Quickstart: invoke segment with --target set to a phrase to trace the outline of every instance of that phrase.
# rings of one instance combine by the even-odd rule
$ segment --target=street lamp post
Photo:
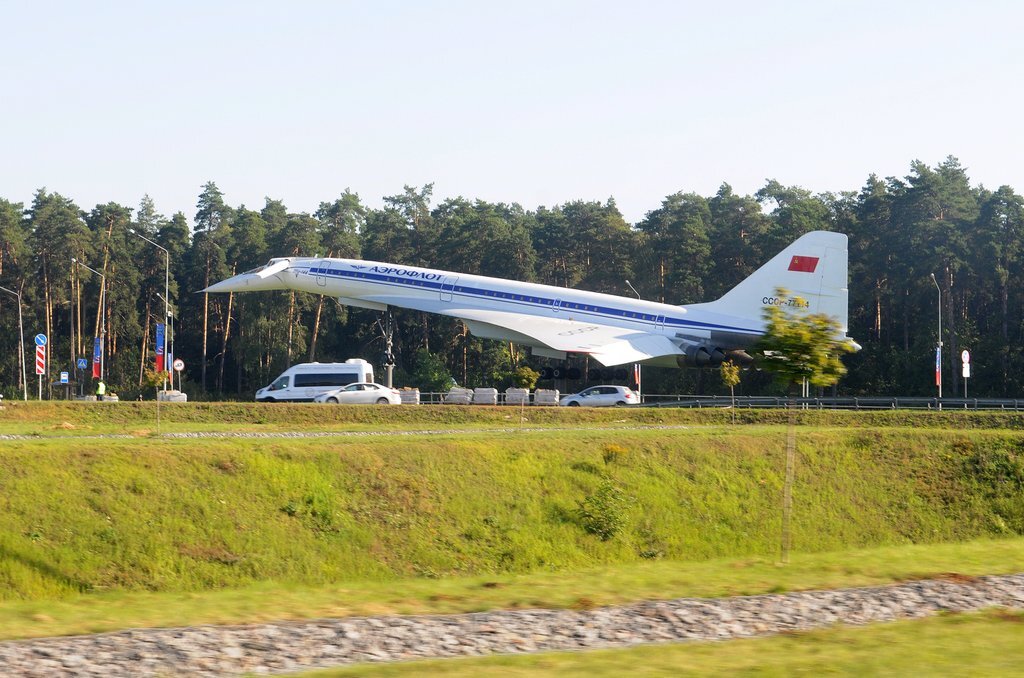
[[[72,262],[84,268],[97,275],[101,278],[101,285],[99,305],[100,315],[100,380],[104,380],[105,369],[105,275],[99,272],[73,257]]]
[[[637,388],[637,394],[640,401],[642,402],[642,384],[641,380],[642,374],[642,366],[638,363],[634,363],[634,374],[636,378]],[[638,299],[641,299],[641,295],[634,287],[628,279],[625,279],[625,283]]]
[[[20,293],[0,286],[0,290],[7,292],[17,297],[18,301],[18,308],[19,328],[20,342],[21,364],[21,374],[23,389],[23,399],[27,402],[27,388],[26,365],[22,312],[22,299]]]
[[[164,317],[165,323],[169,315],[169,253],[167,249],[133,229],[129,228],[129,232],[163,251],[165,255],[165,291],[162,298],[165,303],[165,312]],[[163,339],[164,371],[164,390],[167,391],[167,375],[171,368],[167,363],[167,332],[165,331]]]
[[[936,352],[936,383],[938,391],[938,408],[941,409],[942,386],[942,370],[941,357],[943,344],[942,339],[941,307],[942,299],[941,289],[933,272],[930,277],[938,292],[938,336]]]

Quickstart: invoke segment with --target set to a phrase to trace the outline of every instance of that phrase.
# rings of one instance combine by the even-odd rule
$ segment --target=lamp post
[[[21,360],[21,373],[23,389],[23,399],[27,402],[27,389],[26,366],[22,312],[22,299],[20,293],[10,289],[0,286],[0,290],[7,292],[17,297],[18,301],[18,310]]]
[[[941,409],[942,386],[942,373],[941,356],[943,343],[942,338],[941,309],[942,298],[941,289],[933,272],[930,277],[938,292],[938,338],[936,352],[936,383],[938,391],[938,408]]]
[[[634,373],[636,378],[637,388],[637,393],[639,401],[642,402],[642,385],[641,381],[642,371],[642,366],[638,363],[634,363]],[[628,279],[624,279],[626,284],[639,300],[641,297],[638,291],[634,287]]]
[[[104,356],[105,348],[105,275],[99,272],[73,257],[71,262],[80,266],[97,275],[101,278],[101,286],[99,303],[100,317],[100,380],[103,380],[105,373],[105,360]]]
[[[169,253],[167,249],[132,228],[128,228],[129,232],[163,251],[165,255],[165,291],[162,298],[165,303],[165,313],[164,317],[165,323],[169,315],[169,304],[168,300],[169,294]],[[167,364],[167,334],[165,330],[163,341],[164,369],[164,390],[167,391],[167,375],[170,370],[170,365]]]

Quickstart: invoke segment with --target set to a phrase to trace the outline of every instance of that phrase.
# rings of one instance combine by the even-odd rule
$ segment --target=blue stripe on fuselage
[[[435,290],[441,292],[443,282],[360,271],[349,271],[338,269],[310,267],[308,271],[310,276],[358,280],[367,280],[372,282],[407,288]],[[513,305],[543,308],[554,308],[555,299],[526,294],[514,294],[502,291],[455,285],[443,291],[449,293],[472,297],[500,300]],[[561,302],[557,308],[570,312],[579,312],[600,317],[608,317],[657,325],[657,315],[648,313],[637,313],[621,309],[574,302]],[[756,330],[735,327],[666,316],[664,320],[664,326],[690,327],[704,329],[722,330],[758,334]]]

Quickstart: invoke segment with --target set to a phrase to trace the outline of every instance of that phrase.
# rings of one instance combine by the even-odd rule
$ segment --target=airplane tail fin
[[[838,322],[843,333],[848,332],[848,239],[845,234],[822,231],[813,231],[803,235],[719,299],[706,305],[707,309],[731,315],[760,318],[764,307],[773,303],[776,288],[785,288],[794,296],[799,296],[809,303],[809,312],[828,315]]]

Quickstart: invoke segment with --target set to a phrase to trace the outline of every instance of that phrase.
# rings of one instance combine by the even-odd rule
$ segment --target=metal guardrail
[[[800,409],[859,410],[910,409],[945,410],[993,410],[1024,411],[1024,399],[965,398],[944,398],[940,400],[934,397],[851,397],[793,398],[792,402]],[[641,407],[716,408],[731,408],[733,400],[727,395],[704,396],[681,394],[643,394]],[[791,400],[784,396],[735,396],[736,408],[785,408]],[[445,392],[420,392],[420,404],[436,405],[444,404]],[[497,406],[520,407],[520,403],[505,403],[505,393],[498,392]],[[531,401],[526,407],[533,407],[531,393]]]
[[[879,410],[886,409],[980,410],[1024,410],[1024,399],[950,398],[918,397],[824,397],[820,398],[793,398],[792,402],[800,409]],[[681,407],[698,408],[715,407],[719,408],[732,406],[732,399],[728,396],[675,396],[645,395],[642,407]],[[734,399],[737,408],[785,408],[791,400],[786,397],[738,396]]]

